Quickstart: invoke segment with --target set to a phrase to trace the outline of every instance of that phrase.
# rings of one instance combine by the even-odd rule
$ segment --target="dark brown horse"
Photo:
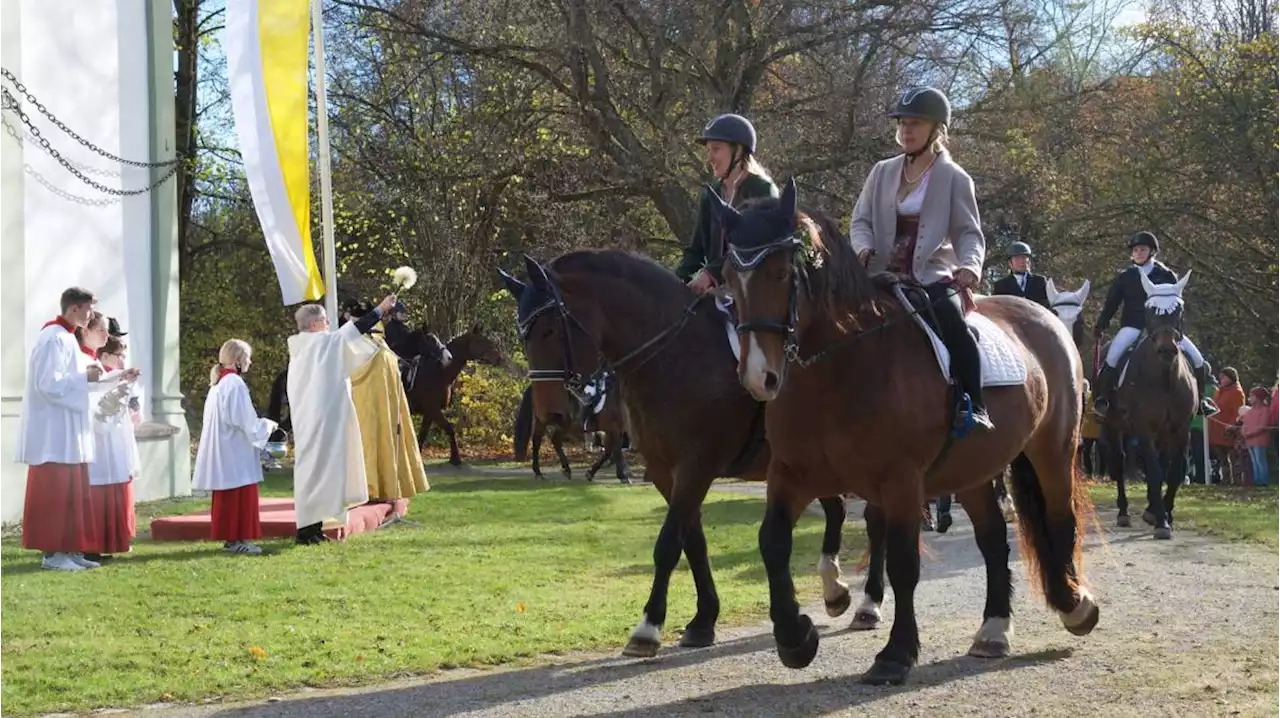
[[[514,426],[514,459],[524,461],[528,455],[530,440],[533,446],[532,467],[535,477],[540,480],[545,479],[540,470],[540,450],[543,437],[549,430],[552,443],[566,479],[572,480],[572,470],[563,448],[564,441],[577,424],[584,437],[599,433],[604,435],[603,452],[587,471],[586,477],[589,482],[607,462],[613,461],[617,477],[621,483],[631,484],[631,477],[624,450],[628,434],[624,410],[619,387],[608,391],[602,404],[592,403],[580,409],[581,423],[547,425],[533,415],[532,385],[524,391]]]
[[[453,423],[447,419],[444,413],[450,404],[454,384],[466,364],[473,361],[492,366],[503,365],[504,359],[499,349],[481,331],[478,325],[469,331],[454,338],[445,345],[447,353],[440,357],[435,336],[420,329],[412,334],[406,344],[412,347],[415,354],[423,357],[411,385],[405,387],[411,413],[423,415],[423,420],[418,435],[420,446],[425,447],[431,426],[438,426],[447,434],[450,445],[450,463],[455,466],[462,464]],[[433,356],[438,356],[439,360],[429,360]]]
[[[673,273],[648,259],[615,250],[584,250],[561,255],[545,267],[526,256],[527,284],[502,271],[503,281],[518,303],[517,322],[530,366],[535,416],[547,423],[564,422],[576,414],[570,392],[580,393],[597,370],[612,370],[620,381],[635,445],[646,460],[646,476],[665,498],[669,508],[654,546],[654,577],[643,618],[624,649],[625,656],[655,656],[661,645],[670,577],[684,551],[697,591],[697,612],[682,634],[679,645],[688,647],[712,645],[720,606],[711,570],[700,510],[711,484],[719,476],[761,480],[769,460],[769,446],[763,439],[763,406],[750,398],[737,381],[723,316],[710,302],[697,299]],[[820,499],[826,518],[820,567],[827,613],[841,615],[852,603],[847,586],[842,580],[838,559],[846,504],[835,492]],[[883,554],[872,535],[872,570],[865,590],[868,597],[854,622],[869,629],[878,623],[884,583],[876,562]]]
[[[1172,539],[1171,523],[1176,494],[1185,474],[1190,425],[1196,411],[1199,395],[1193,370],[1177,345],[1182,335],[1183,302],[1181,295],[1190,275],[1189,271],[1175,284],[1152,284],[1145,275],[1140,275],[1148,295],[1146,307],[1146,329],[1128,356],[1127,365],[1103,425],[1106,435],[1108,472],[1117,487],[1118,526],[1130,526],[1125,483],[1127,446],[1136,445],[1137,459],[1146,476],[1148,506],[1143,515],[1145,521],[1154,526],[1154,538]],[[1166,488],[1161,496],[1162,483]]]
[[[872,684],[902,684],[918,659],[919,641],[913,597],[920,573],[920,507],[925,497],[955,492],[971,518],[987,570],[987,604],[970,655],[999,656],[1009,652],[1011,581],[1005,523],[990,479],[1011,463],[1021,536],[1028,568],[1067,629],[1078,636],[1091,632],[1100,614],[1078,571],[1081,512],[1088,504],[1075,474],[1083,376],[1079,356],[1062,324],[1046,309],[1015,297],[988,297],[977,301],[977,310],[1008,336],[1027,368],[1024,384],[987,389],[986,404],[997,429],[956,439],[952,435],[952,392],[915,317],[890,295],[889,278],[874,282],[837,226],[824,216],[798,214],[793,180],[780,198],[749,202],[741,213],[722,203],[719,208],[731,247],[725,274],[739,309],[741,342],[740,381],[757,400],[771,402],[765,418],[773,456],[768,468],[768,501],[759,544],[769,581],[774,635],[782,662],[793,669],[807,666],[818,652],[818,635],[811,620],[799,611],[790,570],[793,525],[805,505],[815,497],[854,492],[882,510],[889,579],[895,594],[895,615],[889,641],[862,680]]]

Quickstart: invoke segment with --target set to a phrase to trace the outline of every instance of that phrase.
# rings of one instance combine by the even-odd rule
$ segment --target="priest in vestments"
[[[323,306],[311,304],[300,307],[295,316],[300,332],[288,338],[290,358],[287,383],[295,445],[294,491],[299,545],[324,542],[323,522],[331,520],[345,526],[347,507],[368,502],[361,434],[352,397],[350,377],[370,361],[378,349],[366,336],[397,299],[391,294],[369,313],[332,331]]]
[[[62,292],[60,315],[44,325],[29,356],[15,461],[28,465],[22,529],[22,546],[43,552],[42,569],[78,571],[99,566],[82,555],[97,549],[97,515],[92,504],[88,464],[93,461],[95,444],[90,412],[90,385],[105,378],[101,366],[81,361],[82,351],[74,332],[89,322],[96,299],[90,291],[73,287]],[[137,371],[120,372],[117,378],[136,379]]]
[[[399,357],[390,348],[381,334],[375,330],[368,336],[378,349],[372,360],[351,377],[352,393],[361,434],[368,494],[371,499],[392,500],[411,497],[429,489],[417,439],[399,370]]]

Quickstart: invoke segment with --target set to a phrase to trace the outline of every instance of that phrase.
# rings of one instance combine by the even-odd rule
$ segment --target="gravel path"
[[[1013,657],[992,662],[964,655],[980,622],[986,574],[968,522],[957,506],[956,524],[947,535],[925,534],[931,552],[925,557],[917,600],[923,654],[906,687],[888,689],[863,687],[855,681],[887,639],[887,627],[865,634],[845,630],[851,615],[831,620],[816,602],[806,609],[823,633],[818,657],[808,669],[792,672],[777,661],[768,623],[721,631],[721,644],[701,651],[665,648],[656,660],[621,659],[616,653],[573,655],[529,668],[451,671],[432,677],[357,689],[317,690],[251,704],[156,708],[138,714],[153,717],[245,716],[282,718],[452,716],[588,716],[618,718],[648,716],[850,716],[874,713],[896,716],[1036,716],[1278,715],[1277,555],[1255,546],[1220,543],[1181,532],[1170,542],[1154,542],[1146,528],[1114,529],[1114,513],[1098,511],[1104,534],[1090,536],[1085,568],[1102,610],[1100,626],[1087,638],[1072,637],[1043,603],[1028,596],[1020,564],[1015,572]],[[852,507],[849,530],[860,530],[860,507]],[[885,603],[886,618],[893,616],[891,590]]]

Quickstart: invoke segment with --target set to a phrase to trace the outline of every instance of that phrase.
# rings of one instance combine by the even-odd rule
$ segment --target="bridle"
[[[618,376],[635,371],[659,354],[685,325],[705,295],[699,295],[685,307],[679,320],[616,361],[610,362],[605,355],[602,344],[569,309],[558,287],[549,275],[545,276],[547,288],[547,299],[523,317],[517,316],[517,326],[522,341],[527,343],[534,324],[543,315],[553,314],[560,324],[564,366],[560,369],[528,369],[527,377],[531,383],[560,382],[571,396],[584,408],[597,401],[584,390],[611,375]],[[596,370],[588,375],[576,371],[570,331],[575,327],[588,337],[596,351],[598,359]],[[664,342],[658,348],[629,369],[623,370],[623,366],[659,343]]]
[[[736,324],[735,331],[739,334],[753,332],[777,334],[782,335],[784,355],[791,361],[798,361],[798,351],[799,345],[797,336],[799,285],[803,283],[808,294],[812,295],[812,285],[809,279],[806,265],[798,260],[803,243],[797,232],[773,242],[748,249],[729,244],[727,259],[738,273],[748,272],[757,268],[770,256],[779,252],[789,252],[792,269],[788,294],[788,309],[785,323],[769,320],[741,321]]]

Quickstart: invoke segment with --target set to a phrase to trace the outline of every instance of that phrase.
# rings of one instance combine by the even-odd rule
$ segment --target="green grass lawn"
[[[250,698],[289,688],[354,684],[457,666],[508,662],[543,653],[621,647],[640,617],[651,579],[652,546],[666,507],[653,487],[532,482],[526,473],[515,478],[450,475],[429,471],[433,490],[413,500],[409,517],[422,527],[396,526],[340,544],[297,548],[289,541],[265,541],[265,556],[231,556],[214,543],[137,543],[134,553],[98,570],[74,574],[40,571],[36,553],[23,550],[11,533],[0,544],[3,621],[3,702],[6,715],[138,705],[151,702]],[[713,491],[703,513],[722,604],[721,624],[767,619],[767,588],[756,546],[763,501],[754,497]],[[815,574],[822,521],[806,516],[796,532],[795,571],[802,598],[816,600],[821,593]],[[693,614],[693,585],[683,562],[672,580],[667,636],[669,641]],[[178,500],[139,506],[139,531],[155,516],[204,508],[208,501]],[[289,494],[288,476],[274,475],[265,490],[268,495]],[[845,539],[849,553],[861,552],[863,533],[851,523]]]
[[[1280,516],[1277,487],[1233,487],[1191,485],[1180,487],[1175,500],[1174,513],[1174,525],[1176,529],[1185,528],[1196,532],[1227,539],[1254,542],[1274,548],[1280,547]],[[1126,482],[1126,490],[1129,500],[1129,511],[1136,526],[1141,523],[1140,516],[1146,505],[1146,485]],[[1116,506],[1116,489],[1113,483],[1101,482],[1089,485],[1090,496],[1098,507],[1112,508]]]

